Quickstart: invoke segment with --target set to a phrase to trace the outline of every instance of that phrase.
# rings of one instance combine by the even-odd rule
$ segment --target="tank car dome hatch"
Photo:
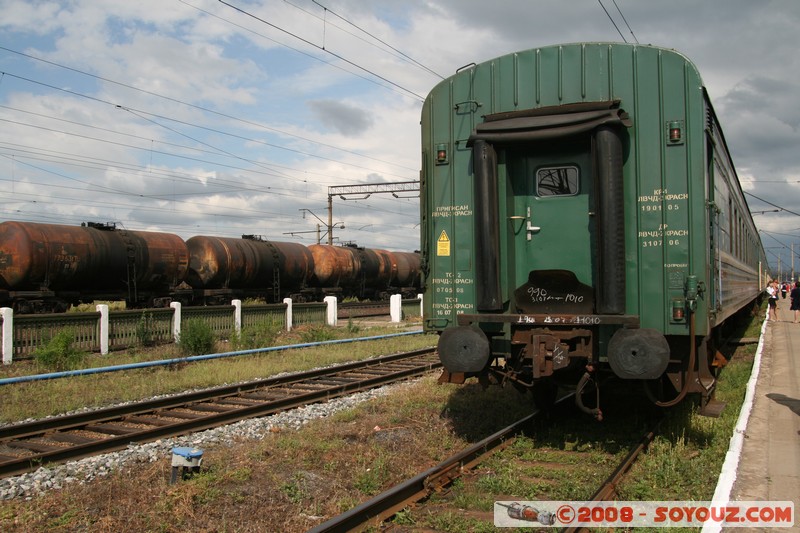
[[[479,372],[483,370],[490,358],[490,348],[488,338],[482,330],[475,326],[458,326],[446,329],[442,332],[437,344],[437,349],[440,359],[447,370],[452,373],[471,372]]]
[[[660,377],[666,369],[669,362],[670,348],[667,340],[658,330],[649,328],[633,329],[624,328],[617,331],[611,338],[608,345],[608,360],[612,369],[617,376],[624,379],[655,379]]]

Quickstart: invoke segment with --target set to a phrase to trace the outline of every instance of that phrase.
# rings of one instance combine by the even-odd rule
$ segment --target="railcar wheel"
[[[535,406],[541,410],[548,410],[552,408],[557,398],[558,386],[556,382],[551,378],[544,378],[535,382],[531,390]]]

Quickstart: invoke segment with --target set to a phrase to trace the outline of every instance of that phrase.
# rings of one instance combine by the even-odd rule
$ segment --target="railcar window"
[[[536,170],[536,194],[539,196],[564,196],[577,195],[579,186],[579,169],[575,166],[560,166],[556,167],[543,167]]]

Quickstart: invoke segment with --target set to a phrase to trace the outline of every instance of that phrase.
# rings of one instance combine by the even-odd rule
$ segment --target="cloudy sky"
[[[419,178],[419,122],[422,99],[436,83],[465,65],[526,48],[578,41],[633,41],[675,48],[696,62],[715,106],[770,258],[790,265],[791,242],[800,254],[800,2],[794,0],[494,0],[158,0],[0,0],[0,219],[75,224],[87,221],[114,222],[127,229],[169,231],[183,236],[261,234],[275,240],[316,243],[316,224],[327,221],[328,187],[412,181]],[[419,248],[418,198],[407,192],[333,201],[336,240],[398,251]]]

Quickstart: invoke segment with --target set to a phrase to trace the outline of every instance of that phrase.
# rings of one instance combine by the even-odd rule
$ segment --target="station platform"
[[[714,501],[794,501],[796,518],[800,509],[800,323],[793,323],[793,317],[788,305],[779,305],[779,320],[764,323],[745,402],[721,474]],[[743,531],[740,527],[730,531]],[[795,517],[795,529],[799,523]]]

